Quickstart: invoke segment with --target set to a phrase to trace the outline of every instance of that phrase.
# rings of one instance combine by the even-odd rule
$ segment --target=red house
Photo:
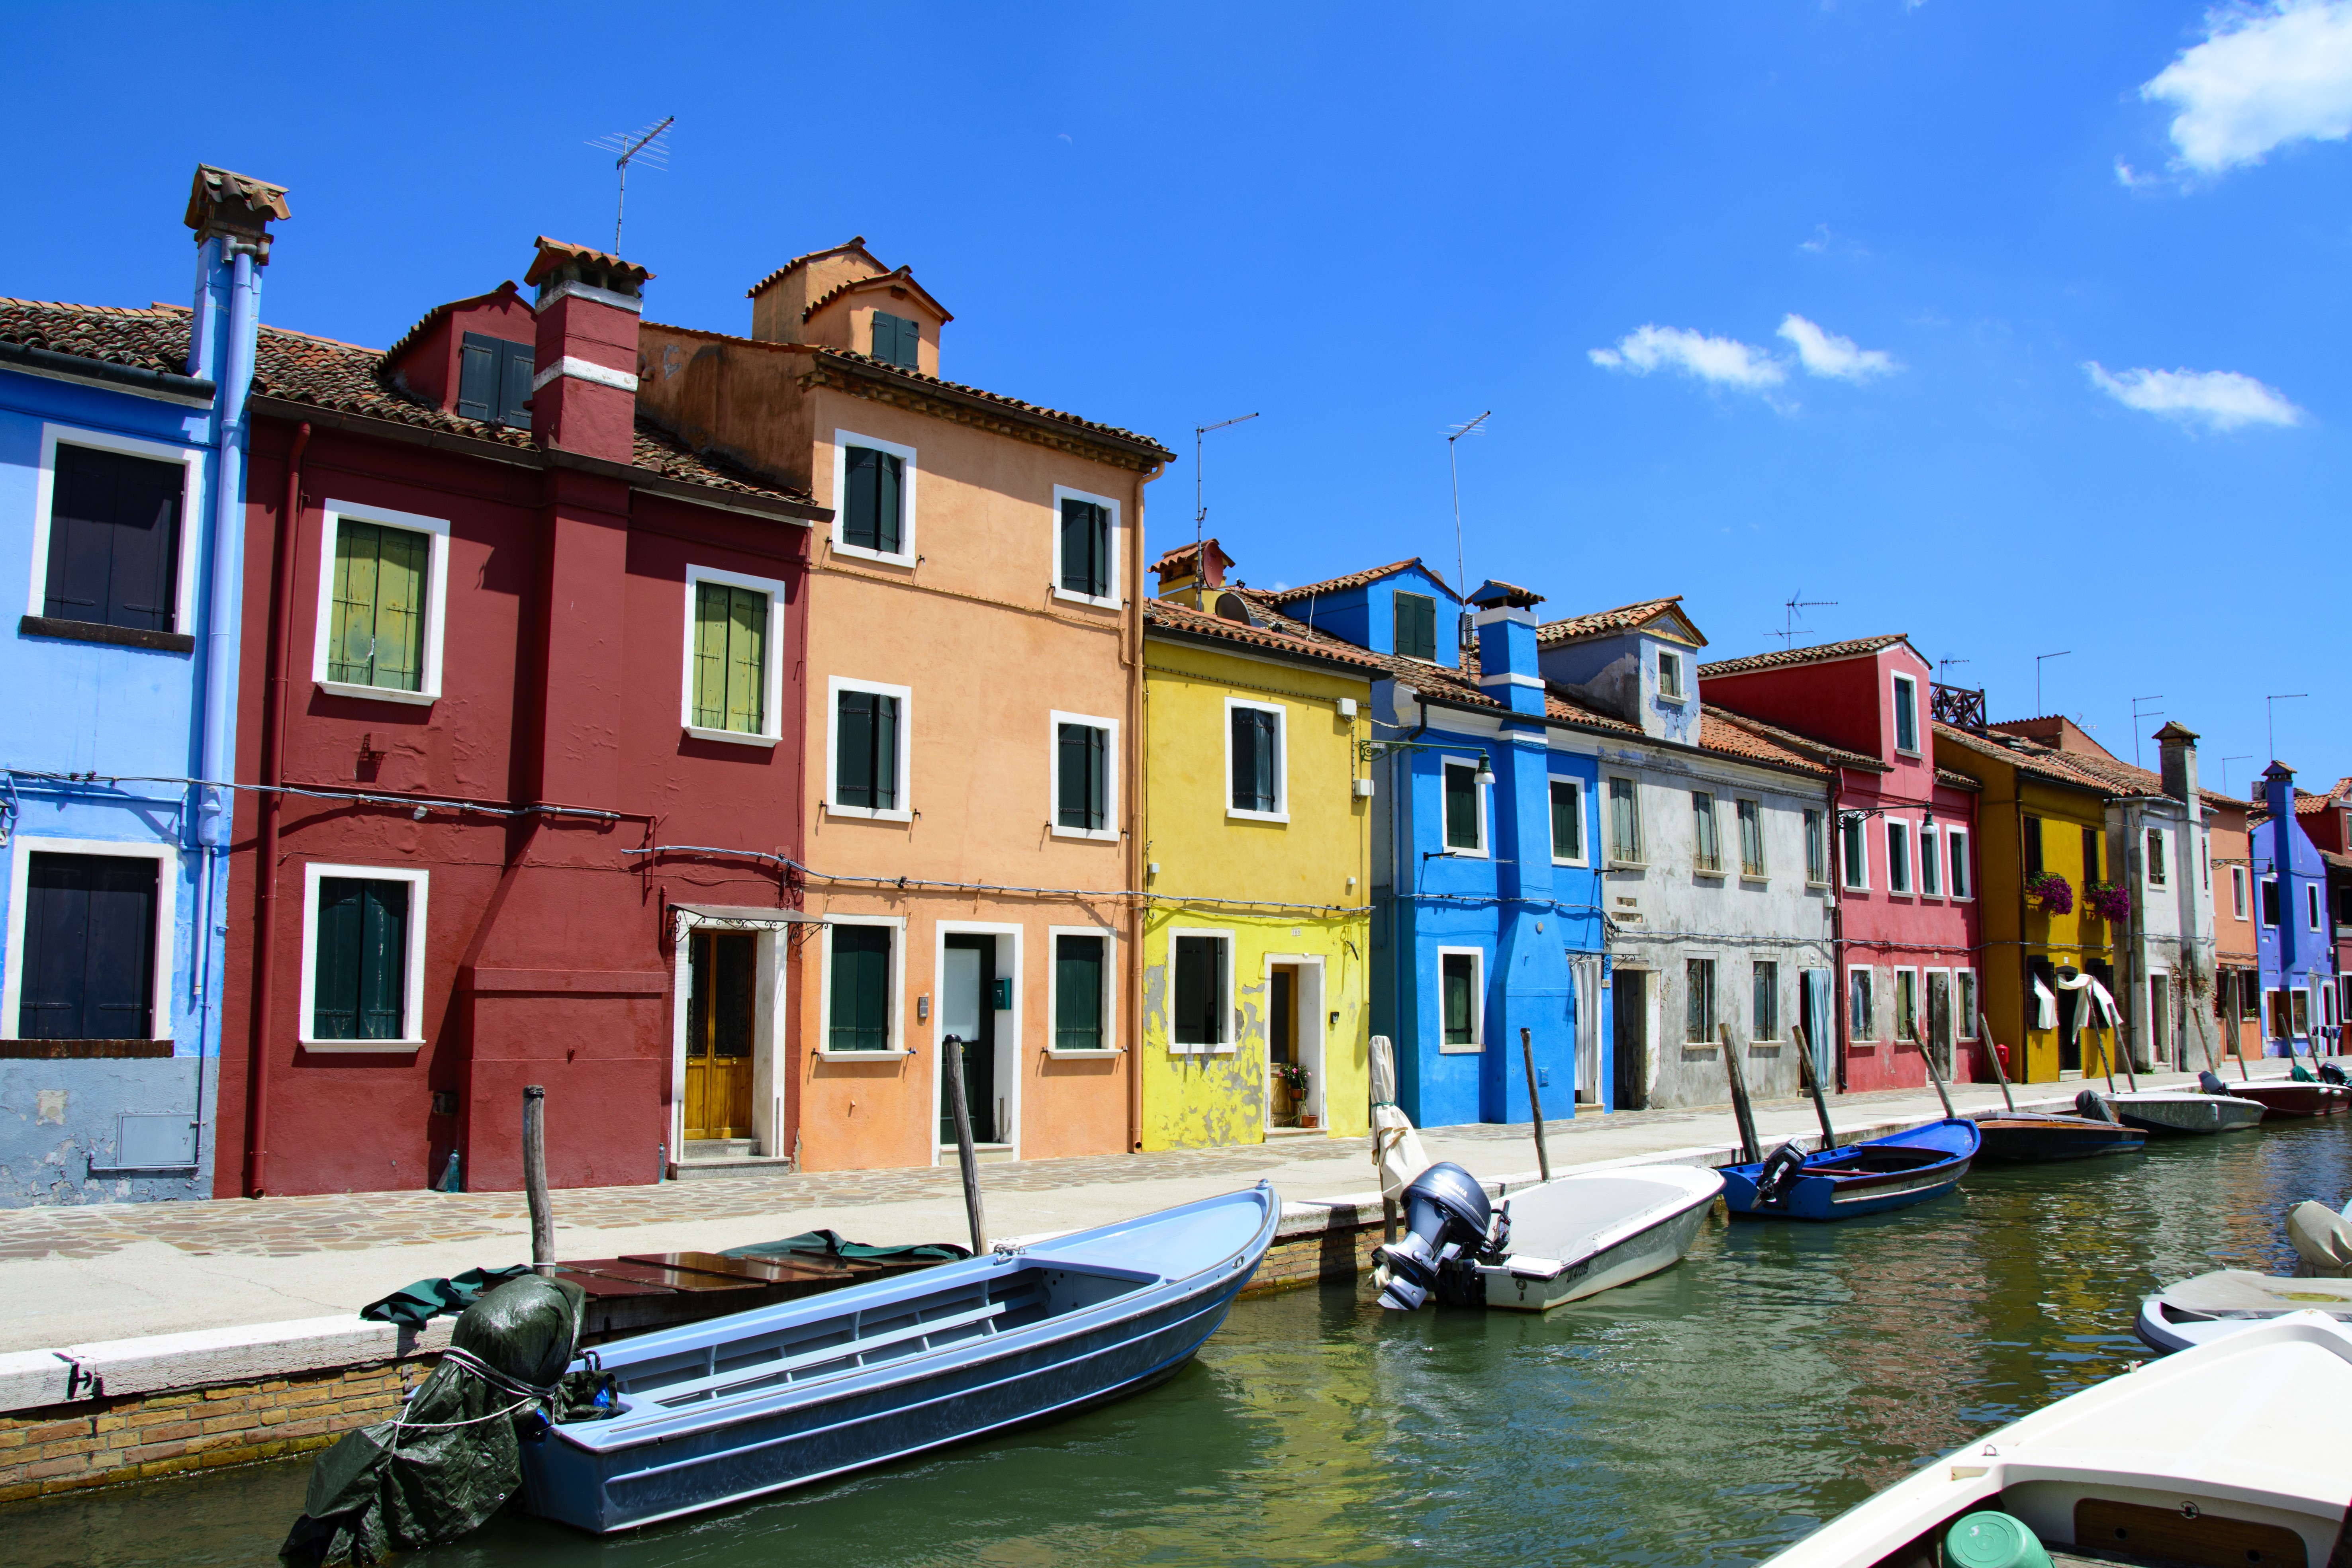
[[[550,1180],[564,1185],[650,1183],[677,1157],[687,1120],[772,1155],[791,1121],[791,1083],[756,1043],[782,1028],[790,942],[803,927],[783,858],[797,858],[803,810],[803,588],[811,524],[832,515],[794,487],[694,453],[636,417],[637,330],[646,270],[611,256],[541,238],[524,282],[436,308],[384,353],[264,327],[254,387],[236,778],[262,786],[238,793],[216,1189],[221,1194],[415,1188],[445,1179],[454,1155],[467,1189],[517,1187],[523,1086],[545,1086]]]
[[[1922,1047],[1932,1043],[1939,1068],[1950,1079],[1988,1081],[1994,1072],[1979,1047],[1975,782],[1936,766],[1928,708],[1931,666],[1899,633],[1700,665],[1703,700],[1777,728],[1785,743],[1831,766],[1836,821],[1823,837],[1825,879],[1832,887],[1840,983],[1833,1005],[1839,1026],[1838,1085],[1848,1092],[1925,1086]]]

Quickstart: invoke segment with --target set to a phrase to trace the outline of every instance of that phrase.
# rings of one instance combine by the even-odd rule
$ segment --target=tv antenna
[[[1801,610],[1808,607],[1832,607],[1839,605],[1838,601],[1802,601],[1801,588],[1792,592],[1790,599],[1784,602],[1784,630],[1779,634],[1783,639],[1784,650],[1793,647],[1795,633],[1793,629],[1794,619],[1801,618]]]
[[[1949,667],[1972,662],[1969,659],[1964,658],[1947,658],[1938,660],[1937,666],[1937,684],[1949,684],[1942,680],[1943,674]]]
[[[1195,427],[1196,454],[1195,583],[1195,605],[1202,608],[1205,581],[1205,563],[1202,548],[1206,510],[1202,494],[1202,450],[1204,437],[1208,433],[1257,418],[1260,415],[1256,412]]]
[[[2272,694],[2265,697],[2266,711],[2266,742],[2272,760],[2275,763],[2277,756],[2274,736],[2274,703],[2279,700],[2301,700],[2308,697],[2307,693]]]
[[[1465,575],[1463,533],[1459,496],[1458,464],[1456,450],[1459,440],[1477,430],[1492,416],[1491,408],[1469,422],[1452,427],[1447,435],[1449,468],[1452,479],[1453,499],[1457,546],[1457,567],[1456,588],[1457,598],[1466,605],[1466,579]]]
[[[2042,664],[2048,659],[2070,656],[2072,650],[2062,650],[2035,656],[2035,717],[2042,716]]]
[[[2164,700],[2162,693],[2148,696],[2133,698],[2133,721],[2135,747],[2135,766],[2141,766],[2141,738],[2138,731],[2138,726],[2145,717],[2162,716],[2162,710],[2142,711],[2140,704],[2145,701]]]
[[[2226,756],[2221,759],[2222,771],[2223,789],[2222,793],[2226,795],[2229,792],[2228,775],[2230,764],[2233,762],[2242,760],[2252,760],[2252,754],[2237,754],[2230,756]]]
[[[614,254],[619,255],[625,201],[625,186],[628,165],[638,161],[651,168],[666,170],[669,149],[664,138],[677,118],[674,114],[635,134],[617,132],[584,143],[599,150],[617,153],[614,165],[618,174]]]

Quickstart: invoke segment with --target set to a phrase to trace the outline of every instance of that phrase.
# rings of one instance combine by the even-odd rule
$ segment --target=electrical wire
[[[449,811],[512,818],[531,816],[567,816],[614,821],[628,819],[651,820],[649,815],[547,805],[500,806],[460,799],[336,790],[296,784],[266,785],[169,775],[132,775],[47,771],[8,767],[0,769],[11,782],[19,778],[72,784],[103,783],[110,788],[122,783],[161,783],[263,794],[273,793],[312,798]],[[175,804],[157,799],[153,804]]]

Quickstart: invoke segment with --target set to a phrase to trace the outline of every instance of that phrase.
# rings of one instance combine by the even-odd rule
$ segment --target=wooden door
[[[1647,1005],[1648,971],[1617,969],[1612,986],[1614,1105],[1615,1110],[1637,1110],[1645,1108],[1648,1051]]]
[[[758,937],[755,933],[696,931],[690,934],[685,1120],[687,1140],[751,1138],[753,999]]]

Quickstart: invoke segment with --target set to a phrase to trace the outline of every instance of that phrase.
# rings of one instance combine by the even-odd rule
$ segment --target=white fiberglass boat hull
[[[2330,1319],[2312,1311],[2276,1320],[2111,1378],[2004,1426],[1923,1468],[1770,1558],[1764,1568],[1885,1568],[1941,1559],[1942,1535],[1961,1516],[1984,1509],[2008,1511],[2052,1548],[2217,1562],[2216,1542],[2239,1562],[2258,1548],[2265,1563],[2292,1559],[2291,1543],[2312,1568],[2330,1562],[2352,1502],[2352,1337]]]
[[[1512,1253],[1497,1263],[1475,1265],[1488,1308],[1543,1311],[1661,1271],[1685,1256],[1725,1181],[1719,1173],[1698,1167],[1654,1166],[1579,1173],[1513,1194],[1503,1204],[1510,1218]]]
[[[2257,1101],[2193,1091],[2178,1092],[2149,1090],[2103,1097],[2123,1123],[2154,1132],[2172,1134],[2209,1134],[2253,1126],[2262,1121],[2266,1109]]]
[[[2183,1280],[2145,1299],[2135,1327],[2141,1340],[2164,1353],[2185,1350],[2242,1331],[2297,1311],[2318,1311],[2352,1327],[2352,1279],[2271,1277],[2242,1270],[2221,1270]]]

